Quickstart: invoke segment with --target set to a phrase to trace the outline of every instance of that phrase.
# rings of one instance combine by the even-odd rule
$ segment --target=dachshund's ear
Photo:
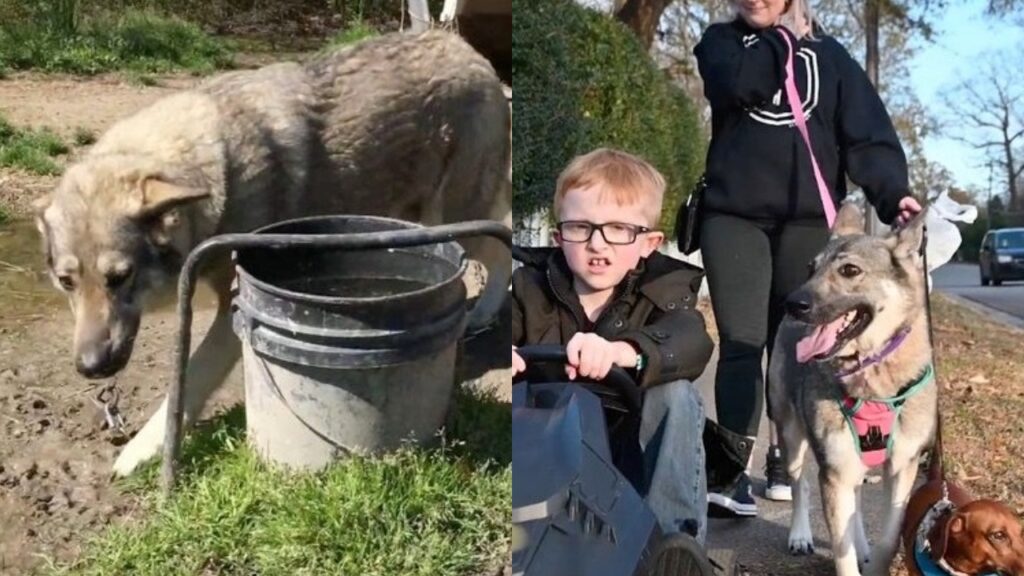
[[[967,526],[967,522],[963,515],[957,513],[950,521],[949,529],[950,533],[955,534],[959,534],[965,531]]]

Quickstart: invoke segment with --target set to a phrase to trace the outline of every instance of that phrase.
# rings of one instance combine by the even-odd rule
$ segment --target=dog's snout
[[[111,347],[109,342],[101,342],[87,347],[79,353],[76,362],[76,367],[79,373],[88,378],[101,378],[109,376],[116,372],[117,368],[112,361]]]
[[[804,319],[810,312],[812,308],[812,299],[810,293],[804,290],[797,290],[788,297],[785,303],[785,311],[791,316],[797,319]]]

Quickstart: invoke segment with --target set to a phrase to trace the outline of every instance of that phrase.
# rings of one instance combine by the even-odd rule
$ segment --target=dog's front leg
[[[889,503],[881,538],[877,543],[873,555],[873,560],[867,567],[865,574],[883,576],[889,574],[889,567],[894,557],[901,538],[902,523],[909,497],[912,490],[918,467],[919,458],[915,457],[897,470],[887,469],[884,478],[884,501]]]
[[[859,565],[863,573],[866,570],[871,558],[871,549],[866,534],[863,515],[863,484],[857,486],[855,490],[856,496],[855,533],[855,548],[857,553]]]
[[[856,530],[856,500],[855,485],[847,478],[839,477],[836,473],[824,470],[820,471],[820,480],[825,519],[829,529],[837,576],[860,576],[855,546]]]
[[[212,392],[222,384],[240,356],[240,345],[232,332],[229,307],[222,302],[215,319],[204,339],[189,360],[184,391],[185,399],[185,422],[191,422],[198,416]],[[128,476],[142,463],[158,454],[162,448],[165,433],[167,402],[166,396],[158,410],[124,448],[112,467],[116,476]]]
[[[796,555],[807,555],[814,553],[813,534],[810,523],[810,484],[807,477],[805,465],[808,446],[807,440],[797,427],[796,423],[791,420],[783,428],[783,437],[789,475],[793,483],[793,501],[792,516],[788,544],[790,553]]]

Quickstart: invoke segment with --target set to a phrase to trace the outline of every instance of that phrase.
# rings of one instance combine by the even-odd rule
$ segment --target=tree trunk
[[[865,0],[864,9],[865,57],[865,70],[870,81],[877,91],[879,83],[879,41],[880,13],[879,0]],[[882,231],[883,226],[871,204],[865,201],[866,232],[870,235],[877,235]]]
[[[649,50],[653,44],[654,38],[662,15],[667,8],[674,0],[625,0],[616,4],[617,10],[615,15],[617,19],[626,24],[640,40],[645,48]]]
[[[1014,159],[1012,143],[1009,141],[1007,133],[1004,145],[1006,160],[1006,166],[1008,177],[1008,190],[1009,194],[1008,211],[1014,211],[1018,209],[1018,198],[1016,166]]]

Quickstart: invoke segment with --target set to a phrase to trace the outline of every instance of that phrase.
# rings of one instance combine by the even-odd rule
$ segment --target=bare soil
[[[138,500],[120,491],[110,478],[110,468],[125,438],[102,428],[103,418],[93,399],[102,383],[87,381],[76,373],[71,354],[72,318],[68,307],[44,277],[38,238],[28,217],[32,201],[51,189],[57,179],[0,169],[0,205],[17,218],[11,223],[0,225],[0,575],[30,574],[35,568],[75,557],[88,539],[110,523],[129,521],[138,510]],[[199,80],[189,76],[159,76],[157,87],[136,86],[115,75],[87,79],[21,74],[0,81],[0,113],[17,126],[49,127],[69,137],[79,126],[99,134],[117,120],[176,90],[194,85]],[[171,309],[145,315],[132,360],[124,371],[111,379],[121,392],[120,406],[131,432],[138,429],[157,406],[171,377],[171,353],[177,333],[177,318]],[[507,350],[510,329],[506,325],[467,343],[460,370],[464,381],[507,394],[510,378],[508,353],[494,355],[494,349]],[[241,400],[241,372],[238,368],[215,398],[206,414]],[[212,319],[212,311],[199,294],[194,330],[196,342]]]

